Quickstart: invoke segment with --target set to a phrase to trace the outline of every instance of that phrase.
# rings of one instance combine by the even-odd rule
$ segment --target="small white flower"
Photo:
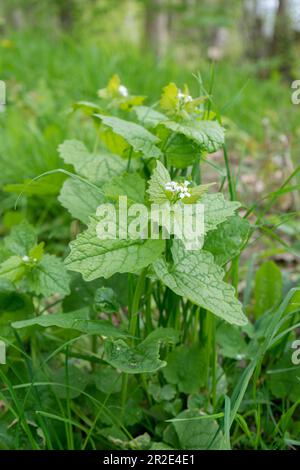
[[[237,354],[236,357],[237,360],[241,360],[244,359],[245,355],[243,354]]]
[[[177,183],[173,181],[170,182],[169,182],[165,185],[165,189],[172,192],[177,192],[178,188],[178,183]]]
[[[120,85],[118,89],[120,94],[124,97],[127,97],[128,95],[128,90],[124,85]]]
[[[170,182],[169,182],[165,185],[165,189],[172,192],[177,194],[180,199],[182,199],[186,197],[190,197],[191,195],[189,191],[188,190],[188,185],[190,185],[190,181],[186,181],[182,184],[177,183],[177,182],[172,181]]]
[[[29,256],[26,255],[22,257],[22,260],[25,262],[29,262],[30,260]]]
[[[180,193],[179,196],[182,199],[186,197],[190,197],[191,195],[189,191],[188,191],[184,188],[183,188]]]
[[[178,99],[183,101],[185,103],[192,102],[193,100],[191,96],[183,93],[181,90],[179,90],[177,95]]]

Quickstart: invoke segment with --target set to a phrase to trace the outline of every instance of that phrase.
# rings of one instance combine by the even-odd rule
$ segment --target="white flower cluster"
[[[31,259],[29,256],[25,255],[22,257],[23,262],[28,263],[32,260]],[[33,261],[35,263],[38,261],[37,258],[33,258],[32,262]]]
[[[118,89],[119,93],[124,97],[128,97],[128,90],[124,85],[120,85]]]
[[[178,99],[184,102],[184,104],[189,103],[187,102],[192,102],[193,100],[191,96],[183,93],[180,89],[178,92]]]
[[[192,196],[188,189],[188,187],[190,184],[190,182],[188,181],[184,181],[183,185],[173,181],[170,182],[169,182],[165,185],[165,189],[172,192],[177,194],[179,197],[181,199]]]

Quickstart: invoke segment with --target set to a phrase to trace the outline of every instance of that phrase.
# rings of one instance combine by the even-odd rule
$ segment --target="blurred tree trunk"
[[[74,12],[74,5],[73,0],[61,0],[57,1],[58,7],[58,11],[60,23],[62,27],[65,31],[69,31],[71,30],[73,26]]]
[[[266,32],[266,12],[263,8],[263,4],[262,0],[244,0],[244,11],[243,26],[246,36],[246,53],[249,58],[254,61],[261,59],[276,59],[278,62],[278,69],[284,78],[291,79],[294,59],[294,47],[295,33],[291,24],[289,0],[278,0],[278,6],[274,6],[274,26]],[[266,62],[267,67],[259,71],[264,77],[269,75],[270,71],[269,67]]]
[[[9,4],[5,5],[4,3],[4,10],[2,14],[5,19],[3,23],[3,29],[7,26],[16,30],[21,30],[25,25],[25,18],[24,13],[22,9],[18,7],[10,8]]]
[[[284,77],[288,79],[291,79],[293,63],[294,57],[293,52],[294,34],[289,13],[288,6],[288,0],[279,0],[278,10],[277,11],[274,32],[272,40],[270,46],[270,55],[274,57],[278,57],[280,63],[279,68]]]
[[[246,37],[246,54],[250,59],[255,61],[267,55],[268,45],[264,36],[263,27],[263,21],[259,13],[259,7],[258,2],[261,0],[244,0],[244,11],[242,25],[242,30]]]
[[[146,48],[150,48],[158,59],[162,58],[165,54],[167,49],[169,33],[169,18],[168,11],[165,4],[165,0],[145,0],[145,44]]]

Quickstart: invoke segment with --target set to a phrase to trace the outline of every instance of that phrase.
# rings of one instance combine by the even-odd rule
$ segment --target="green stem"
[[[238,287],[239,277],[239,262],[240,256],[238,255],[232,260],[231,265],[232,280],[232,284],[235,289],[236,295],[238,295],[238,290],[237,292]]]
[[[227,148],[225,144],[223,146],[223,152],[226,169],[227,178],[228,182],[230,197],[231,201],[235,201],[236,199],[236,188],[232,178],[227,150]],[[232,283],[237,293],[238,282],[239,278],[239,255],[232,260],[231,268],[232,274]]]
[[[198,340],[199,331],[198,328],[200,327],[198,327],[200,320],[200,307],[194,306],[196,307],[196,311],[194,307],[193,306],[191,314],[193,313],[194,313],[195,320],[194,322],[195,326],[194,330],[195,342],[199,341]],[[191,319],[191,315],[190,316]]]
[[[98,348],[98,339],[97,335],[92,335],[91,338],[91,345],[92,357],[96,357],[93,355],[97,354]],[[92,307],[90,310],[90,316],[92,320],[96,320],[96,313],[94,309]],[[94,372],[97,364],[95,362],[91,362],[91,367]]]
[[[67,437],[68,445],[68,450],[74,450],[74,444],[73,433],[72,420],[70,402],[70,398],[69,377],[69,348],[67,345],[66,349],[65,362],[65,373],[66,395],[66,399],[67,413],[68,421],[66,424]]]
[[[204,363],[205,370],[206,382],[209,391],[209,372],[211,366],[211,376],[212,380],[211,385],[211,393],[212,403],[215,410],[216,404],[216,388],[217,380],[216,376],[217,370],[217,357],[216,353],[215,326],[215,320],[214,315],[210,312],[206,310],[201,308],[200,313],[200,335],[199,337],[201,346],[205,349],[205,365]]]
[[[212,99],[211,99],[213,90],[215,71],[214,67],[214,63],[212,63],[211,65],[210,76],[210,81],[208,93],[209,98],[208,101],[207,112],[206,110],[207,115],[207,119],[209,119],[210,111],[211,111]]]
[[[234,186],[230,169],[229,161],[228,157],[227,148],[225,144],[223,146],[223,152],[226,170],[227,177],[229,189],[230,197],[230,198],[233,202],[236,198],[236,191]]]
[[[123,418],[125,410],[125,406],[127,401],[127,397],[128,381],[128,374],[124,373],[123,372],[122,378],[122,382],[121,401],[121,407],[122,411],[121,414],[122,418]]]
[[[201,174],[200,165],[201,155],[199,154],[197,154],[192,168],[192,177],[193,181],[197,184],[200,184],[201,182]]]
[[[217,360],[216,341],[216,337],[215,318],[213,314],[209,314],[211,315],[211,357],[212,379],[212,400],[213,408],[214,412],[216,410],[217,400]]]
[[[136,336],[137,325],[138,319],[138,314],[141,297],[143,292],[147,273],[147,268],[145,268],[139,277],[136,286],[132,301],[129,312],[130,316],[129,327],[129,334],[133,337],[131,340],[133,346],[135,341],[134,337]],[[123,374],[122,382],[121,401],[122,412],[122,416],[124,415],[125,407],[127,401],[128,381],[128,374]],[[131,295],[132,280],[130,274],[129,279],[129,290]]]
[[[138,314],[141,297],[144,289],[145,281],[147,272],[147,268],[145,268],[142,273],[139,277],[134,294],[132,303],[129,330],[130,335],[135,336],[136,334],[138,318]]]

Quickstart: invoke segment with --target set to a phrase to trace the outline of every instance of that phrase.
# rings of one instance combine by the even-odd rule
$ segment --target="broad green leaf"
[[[83,111],[85,113],[90,116],[94,114],[94,113],[101,112],[101,108],[97,105],[91,102],[87,101],[78,101],[73,104],[73,109],[75,110],[79,109]]]
[[[100,220],[93,216],[87,230],[80,234],[75,241],[70,243],[71,251],[65,262],[68,269],[79,272],[83,275],[84,279],[88,281],[101,277],[108,278],[117,272],[122,273],[128,272],[137,273],[143,268],[147,266],[158,258],[164,249],[164,240],[123,239],[109,239],[103,240],[98,237],[97,232],[97,226]]]
[[[182,410],[183,406],[183,400],[180,398],[176,398],[172,401],[165,401],[162,405],[164,410],[167,414],[172,416],[174,417]],[[171,386],[173,387],[176,389],[176,387],[174,386]],[[171,387],[169,384],[167,386]]]
[[[120,196],[127,196],[131,201],[143,204],[145,195],[145,181],[139,174],[135,173],[127,173],[120,176],[113,178],[110,182],[106,183],[103,189],[106,196],[114,199]]]
[[[89,378],[85,370],[72,364],[68,364],[68,373],[65,367],[61,367],[52,371],[51,374],[52,381],[54,382],[53,388],[54,392],[58,398],[63,399],[67,398],[71,399],[78,398],[85,389],[88,384]]]
[[[99,435],[104,437],[107,442],[113,443],[113,445],[117,445],[119,449],[124,449],[126,444],[127,442],[128,444],[128,437],[120,428],[120,426],[116,425],[113,424],[113,420],[111,418],[110,422],[105,423],[110,425],[106,427],[102,427],[99,431]],[[124,408],[124,419],[128,419],[127,418],[127,416],[125,417],[126,408],[128,404],[128,401],[126,405]],[[111,411],[116,412],[115,408]],[[103,416],[102,419],[103,421]]]
[[[225,200],[222,193],[213,193],[209,194],[205,194],[201,197],[200,201],[204,206],[204,215],[205,231],[206,233],[214,229],[228,218],[235,215],[235,211],[239,208],[241,204],[236,201],[229,201]]]
[[[108,321],[100,320],[89,320],[89,308],[84,308],[77,311],[65,313],[51,314],[47,314],[36,317],[29,320],[19,321],[12,323],[12,328],[20,329],[35,326],[40,326],[45,328],[50,327],[57,327],[71,330],[75,330],[88,335],[99,335],[107,337],[112,337],[119,338],[128,336],[126,333],[110,324]]]
[[[15,438],[14,434],[11,429],[10,431],[6,422],[2,422],[1,424],[0,422],[0,449],[1,451],[6,450],[15,450]]]
[[[40,243],[36,245],[32,248],[30,249],[28,255],[30,256],[28,257],[32,259],[36,262],[41,260],[44,254],[44,248],[45,244],[44,242],[40,242]]]
[[[126,167],[126,162],[117,155],[111,154],[104,151],[96,154],[90,153],[83,142],[75,140],[68,140],[59,146],[59,153],[62,159],[67,163],[73,165],[77,173],[83,177],[96,184],[102,184],[109,180],[116,175],[122,174]]]
[[[299,400],[300,392],[300,365],[294,365],[292,362],[292,356],[293,350],[289,349],[285,354],[276,364],[272,369],[268,370],[267,372],[266,378],[272,393],[275,397],[295,402]]]
[[[206,194],[210,187],[214,185],[214,183],[210,183],[208,184],[204,184],[195,186],[191,186],[189,187],[190,197],[186,197],[181,201],[185,204],[193,204],[197,202],[203,202],[199,200]]]
[[[206,151],[211,154],[221,148],[224,143],[224,128],[220,126],[219,122],[213,121],[203,121],[187,120],[179,123],[172,121],[166,121],[162,123],[165,127],[174,132],[185,136],[189,139],[196,143],[201,149],[201,151]]]
[[[25,218],[25,214],[20,210],[21,211],[13,210],[5,210],[5,213],[4,211],[4,207],[2,207],[2,211],[1,210],[0,213],[2,212],[2,224],[5,229],[6,230],[10,231],[11,230],[13,226],[20,224]],[[2,244],[0,244],[0,261],[1,259]],[[8,198],[8,202],[9,200],[11,198]]]
[[[145,96],[139,95],[132,95],[127,97],[120,99],[119,102],[119,108],[122,110],[127,111],[131,111],[133,107],[139,106],[142,105],[146,98]]]
[[[248,357],[248,349],[247,344],[243,336],[242,331],[235,326],[220,322],[217,327],[216,332],[216,341],[220,349],[220,354],[225,357],[234,358],[232,359],[240,360],[244,359]]]
[[[32,179],[27,179],[22,183],[10,184],[4,185],[3,190],[6,192],[22,194],[30,196],[43,196],[56,195],[58,194],[64,180],[65,180],[65,176],[61,174],[51,174],[53,175],[48,175],[37,181],[33,181]]]
[[[171,203],[170,199],[173,193],[168,194],[166,190],[166,184],[170,182],[171,178],[168,171],[161,162],[157,162],[157,165],[152,174],[147,191],[152,202],[161,205],[152,212],[158,211],[163,214],[160,224],[172,234],[176,235],[178,239],[183,237],[177,233],[182,224],[183,216],[185,204],[194,204],[199,201],[204,207],[204,223],[203,234],[196,239],[194,232],[195,223],[191,224],[189,235],[187,235],[187,227],[184,227],[185,236],[184,243],[187,249],[200,249],[203,245],[203,235],[209,231],[213,230],[220,224],[235,213],[236,209],[241,205],[238,202],[226,201],[221,193],[205,194],[211,185],[201,185],[193,187],[189,187],[190,197],[186,197],[178,203]],[[169,227],[170,211],[172,211],[172,220],[175,222]],[[197,217],[196,210],[193,210],[191,214],[195,220],[200,220],[194,218]],[[185,203],[182,206],[181,202]]]
[[[104,360],[105,360],[114,367],[123,372],[132,374],[141,373],[149,373],[154,372],[165,366],[165,362],[159,359],[159,344],[153,344],[146,348],[131,348],[127,343],[122,340],[117,340],[115,341],[106,341],[105,346],[105,355]]]
[[[170,424],[164,429],[163,434],[163,436],[162,436],[165,443],[172,446],[173,449],[179,449],[181,448],[181,444],[179,442],[178,437],[175,430],[174,426],[171,424]]]
[[[187,393],[194,393],[198,392],[200,388],[206,384],[205,353],[203,349],[198,345],[194,345],[189,347],[185,345],[181,345],[169,353],[166,359],[167,365],[162,371],[165,378],[168,383],[177,385],[180,392]]]
[[[31,271],[27,273],[26,279],[26,283],[29,290],[37,295],[41,295],[45,297],[48,297],[54,294],[59,294],[64,296],[69,294],[70,291],[69,286],[69,276],[64,265],[62,260],[53,255],[46,254],[42,258],[32,269]]]
[[[7,312],[12,312],[23,309],[26,305],[26,301],[24,295],[17,292],[16,291],[15,287],[12,282],[6,279],[0,277],[0,313]]]
[[[70,294],[63,299],[62,303],[62,307],[64,312],[71,312],[83,308],[87,305],[93,305],[95,296],[97,289],[103,285],[103,281],[99,281],[99,280],[87,283],[83,280],[82,276],[78,273],[71,273]]]
[[[137,373],[147,373],[154,372],[165,366],[166,362],[161,360],[159,357],[160,344],[174,343],[178,342],[178,333],[170,328],[160,328],[155,330],[143,341],[136,347],[130,347],[124,340],[106,341],[105,346],[105,360],[114,367],[126,373],[136,374]]]
[[[247,220],[237,216],[232,216],[222,223],[214,230],[209,232],[206,236],[204,246],[204,250],[209,251],[214,255],[215,262],[221,266],[226,264],[230,260],[239,254],[249,234],[250,226]]]
[[[156,133],[163,143],[162,148],[167,160],[168,166],[173,166],[176,168],[186,168],[194,163],[196,156],[200,154],[201,150],[198,144],[192,141],[182,134],[178,134],[174,133],[161,124],[156,127]]]
[[[176,344],[179,340],[179,332],[175,330],[172,328],[158,328],[154,330],[143,340],[143,341],[140,345],[146,346],[147,345],[155,343],[170,344]]]
[[[86,225],[88,224],[90,216],[96,213],[97,208],[104,200],[103,195],[96,189],[77,179],[69,178],[65,182],[62,188],[58,199],[62,205],[62,206],[66,208],[74,218],[79,220]]]
[[[159,204],[163,204],[169,201],[166,192],[165,187],[166,183],[170,182],[171,180],[170,174],[163,164],[159,161],[157,161],[156,167],[153,172],[150,179],[149,183],[149,187],[147,191],[149,195],[150,200],[154,203]]]
[[[161,96],[160,103],[160,107],[168,114],[174,114],[178,111],[179,103],[179,90],[176,85],[176,84],[172,82],[163,88],[163,92]]]
[[[178,437],[181,449],[202,450],[216,450],[221,449],[222,443],[222,433],[217,434],[219,427],[216,421],[210,418],[202,412],[197,410],[185,410],[178,415],[172,424]]]
[[[20,256],[28,255],[30,250],[37,242],[37,236],[35,230],[28,222],[24,221],[18,225],[13,227],[10,234],[5,239],[5,244],[8,249],[13,253]]]
[[[140,435],[133,439],[128,442],[127,448],[133,450],[148,450],[150,446],[151,442],[151,438],[149,434],[145,432],[144,434]]]
[[[4,278],[12,282],[16,282],[22,278],[24,276],[25,272],[25,265],[21,257],[17,256],[12,256],[0,264],[0,279]]]
[[[122,136],[117,134],[109,127],[105,127],[101,126],[98,132],[99,137],[101,141],[108,150],[114,154],[122,156],[124,162],[124,158],[128,158],[131,151],[131,148],[127,142]],[[136,155],[133,153],[134,157]]]
[[[0,282],[0,295],[9,293],[14,292],[15,288],[12,282],[6,279],[2,279],[1,277]]]
[[[112,394],[121,392],[122,380],[122,375],[114,368],[110,366],[106,365],[101,365],[95,374],[94,379],[96,388],[102,392],[106,394]]]
[[[255,286],[254,290],[255,300],[255,317],[257,318],[269,310],[277,306],[282,299],[283,285],[281,271],[273,261],[268,261],[261,265],[256,274],[255,279]]]
[[[122,423],[126,426],[131,426],[138,423],[141,423],[143,416],[143,411],[141,405],[144,399],[143,391],[138,385],[136,378],[132,375],[128,378],[127,389],[127,399],[124,408],[124,415]],[[109,416],[106,414],[101,416],[101,421],[110,426],[114,423],[119,422],[121,408],[120,397],[119,395],[115,395],[108,398],[107,405],[106,405],[108,410],[110,411]],[[109,397],[102,396],[103,401]]]
[[[177,168],[184,169],[193,164],[195,160],[196,155],[200,153],[200,149],[198,145],[194,142],[190,140],[182,134],[174,134],[169,140],[164,151],[166,155],[168,164]]]
[[[203,247],[204,239],[204,219],[201,205],[198,211],[197,206],[191,204],[190,208],[191,210],[188,218],[185,217],[186,208],[185,204],[181,204],[181,201],[174,204],[168,203],[161,205],[157,208],[151,207],[151,212],[152,220],[154,219],[153,228],[157,225],[163,227],[162,236],[164,238],[171,238],[170,235],[174,235],[175,239],[181,240],[186,250],[198,250]]]
[[[172,253],[174,264],[168,265],[164,259],[160,258],[153,263],[154,270],[159,279],[172,290],[177,294],[187,298],[194,303],[210,311],[216,315],[230,323],[242,325],[248,322],[243,312],[241,303],[236,299],[234,288],[222,280],[224,276],[224,270],[214,263],[213,255],[203,250],[199,251],[186,251],[179,241],[173,241]]]
[[[93,307],[95,311],[98,311],[107,313],[111,313],[118,312],[120,307],[117,297],[115,293],[112,288],[106,287],[100,287],[100,288],[96,290],[95,295]]]
[[[1,239],[0,242],[0,263],[1,263],[7,259],[12,255],[11,251],[7,248],[4,242],[4,239]]]
[[[289,304],[286,309],[285,314],[287,314],[293,312],[298,309],[299,311],[300,309],[300,291],[296,291],[291,299]]]
[[[2,297],[0,309],[0,335],[5,338],[15,341],[15,333],[12,327],[11,328],[11,323],[15,321],[22,321],[28,318],[32,318],[34,314],[34,306],[30,297],[24,294],[20,294],[15,291]]]
[[[153,442],[149,450],[153,451],[162,450],[162,451],[167,450],[173,450],[173,448],[172,447],[168,445],[163,442]]]
[[[133,109],[137,116],[138,121],[143,125],[151,129],[154,128],[161,122],[168,119],[165,115],[148,106],[135,106]]]
[[[174,399],[176,396],[176,388],[174,385],[170,384],[166,384],[162,386],[158,383],[149,382],[148,385],[148,390],[149,394],[153,397],[156,402],[170,401]]]
[[[208,194],[205,192],[209,189],[209,185],[201,185],[190,188],[191,197],[182,199],[183,204],[189,204],[190,200],[196,202],[203,204],[204,208],[204,235],[210,231],[215,229],[228,218],[234,215],[236,210],[240,207],[240,203],[235,201],[226,201],[222,193],[216,193]],[[175,224],[171,233],[175,233],[176,228],[182,219],[182,215],[185,207],[179,204],[173,204],[170,208],[170,203],[165,188],[166,182],[170,182],[170,176],[168,172],[165,168],[162,163],[158,162],[157,166],[151,177],[148,190],[150,201],[161,205],[159,209],[161,212],[166,211],[165,217],[162,217],[162,222],[166,219],[172,208]],[[199,248],[201,248],[203,243],[203,236],[199,241]],[[188,240],[184,243],[188,246]],[[198,245],[195,245],[195,250]]]
[[[112,129],[114,133],[122,137],[133,149],[137,153],[141,152],[144,158],[148,159],[151,158],[159,158],[161,155],[161,151],[156,145],[159,141],[159,139],[141,126],[135,123],[128,121],[126,121],[116,117],[112,117],[96,114],[95,117],[100,118],[104,125]]]

